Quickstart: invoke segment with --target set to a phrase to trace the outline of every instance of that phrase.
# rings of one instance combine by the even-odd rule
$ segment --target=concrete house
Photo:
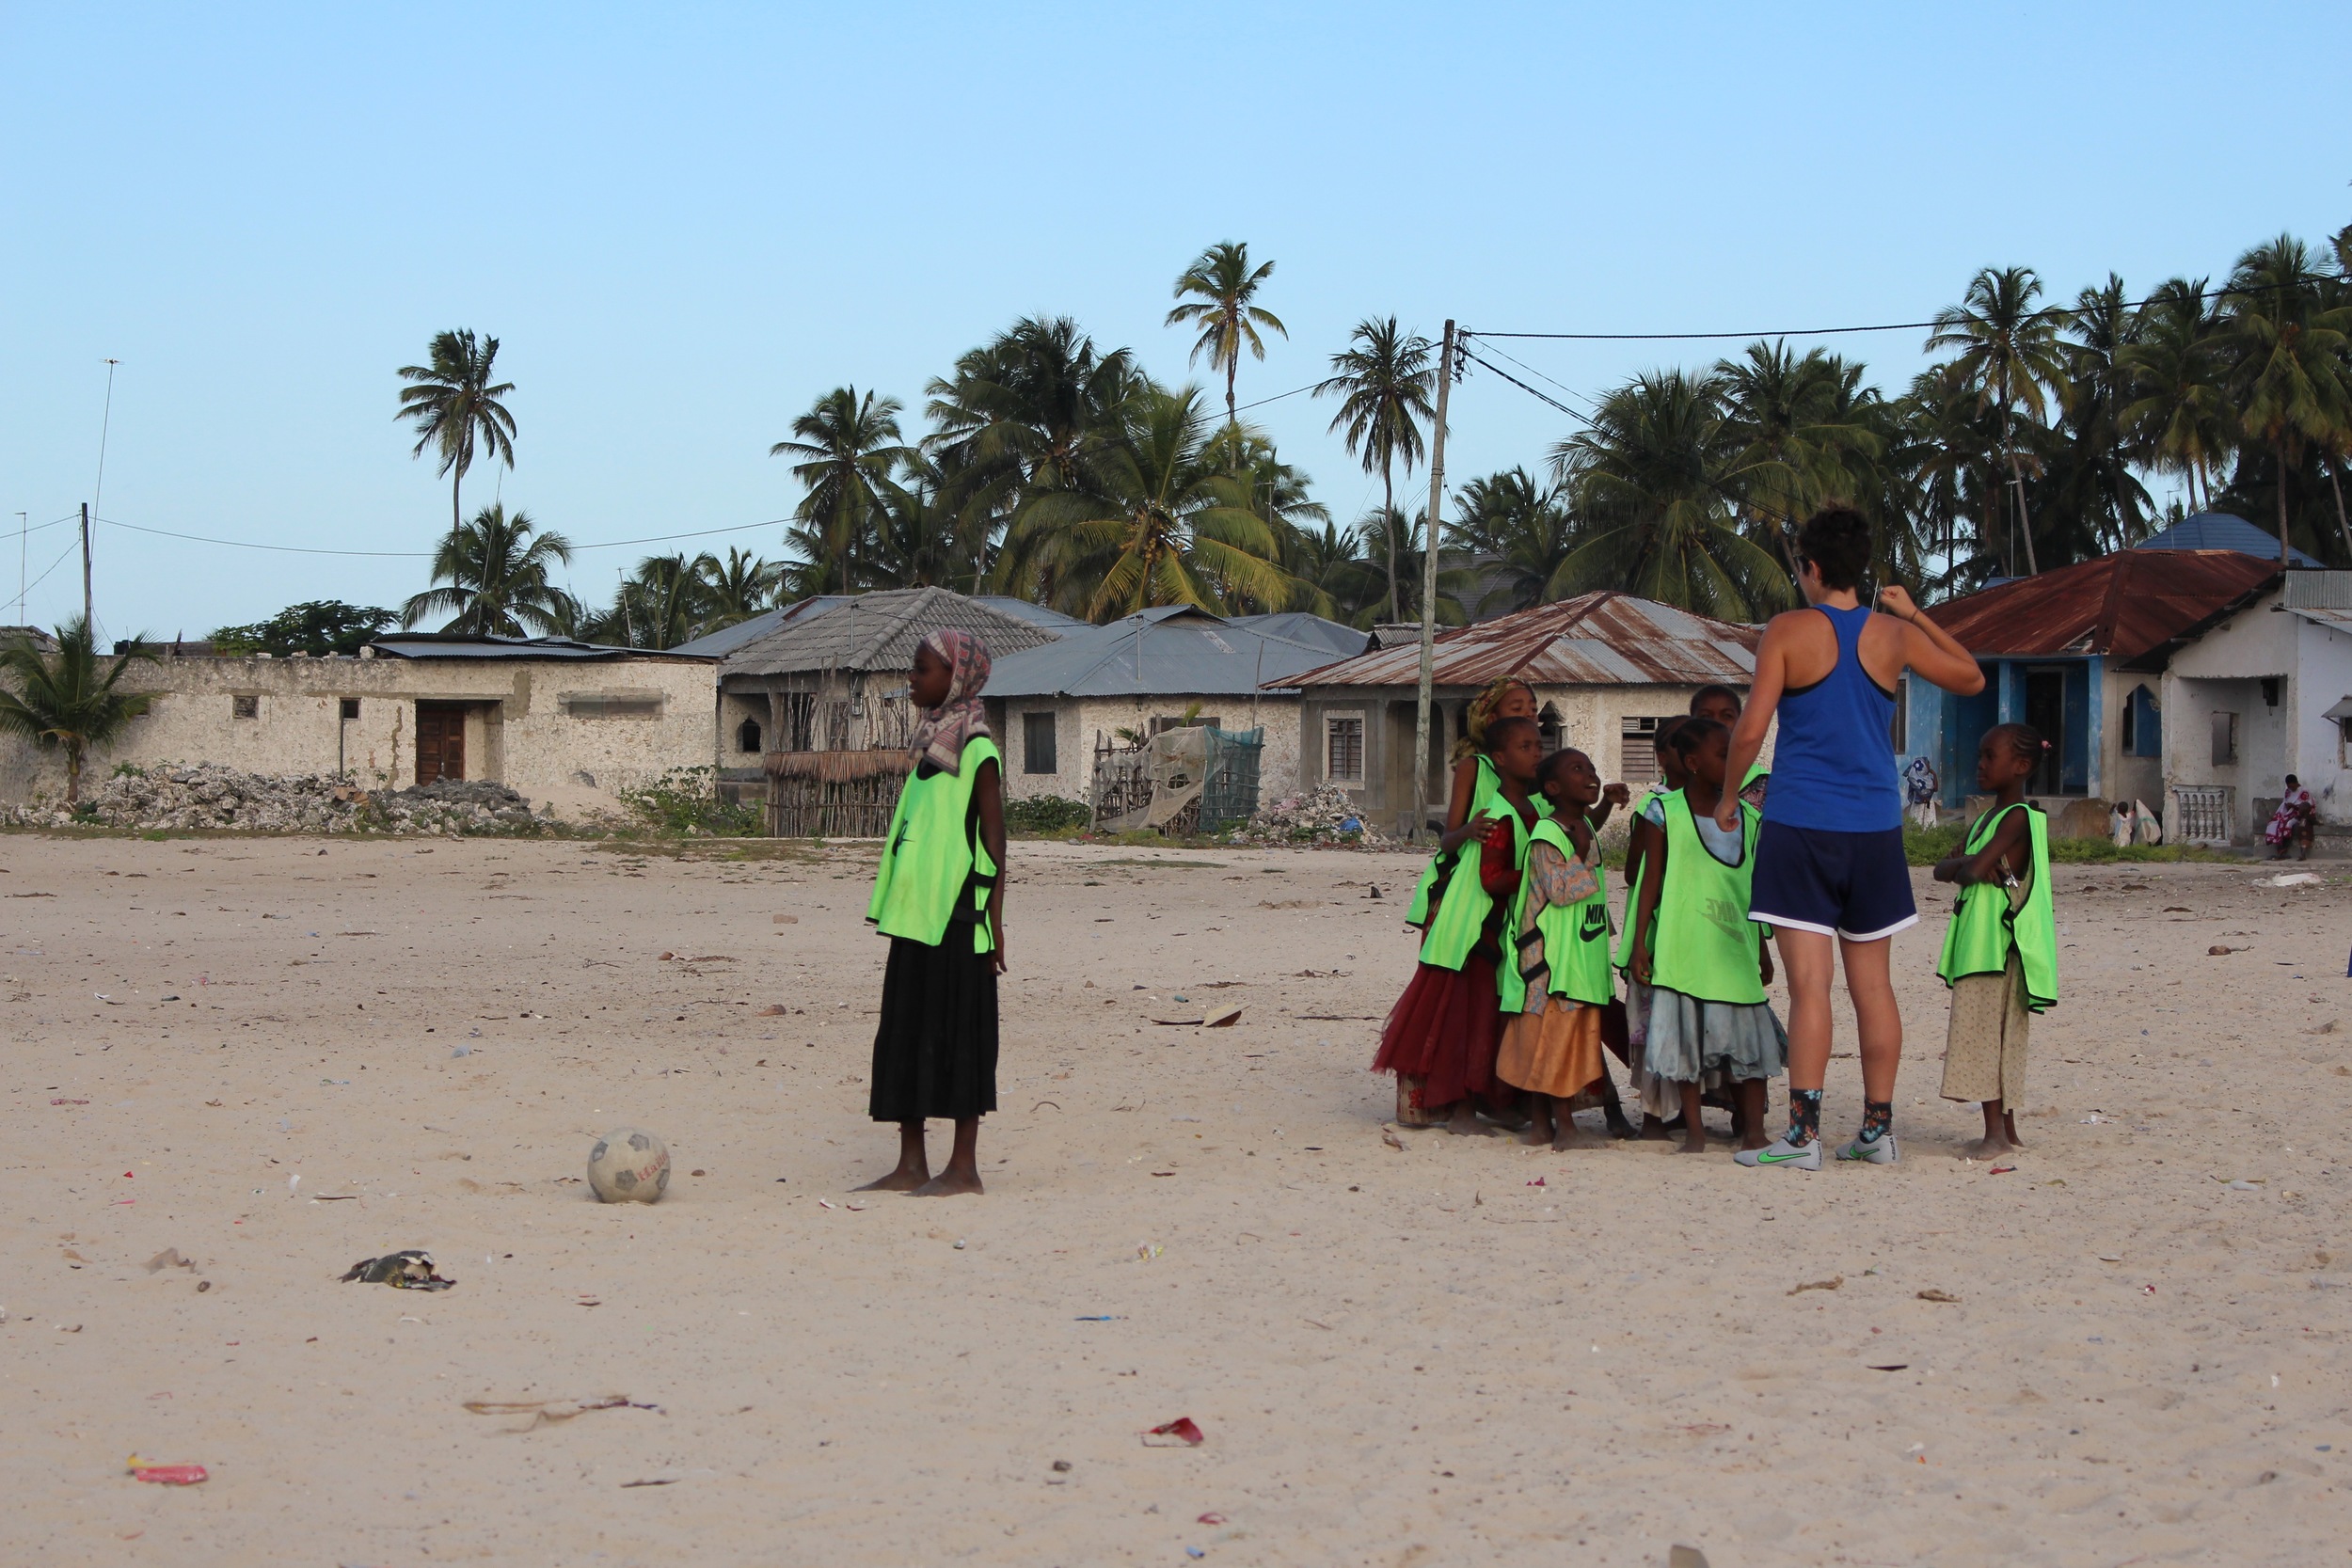
[[[2163,672],[2161,702],[2173,722],[2164,732],[2162,762],[2173,810],[2166,820],[2173,838],[2194,842],[2250,842],[2279,804],[2285,774],[2294,773],[2317,800],[2321,832],[2341,843],[2352,827],[2352,571],[2290,570],[2229,604],[2182,640]]]
[[[2166,788],[2171,729],[2166,722],[2165,671],[2183,645],[2230,608],[2278,586],[2276,560],[2233,551],[2161,546],[2131,549],[2009,582],[1930,609],[1937,623],[1978,657],[1987,684],[1976,697],[1953,697],[1912,673],[1904,679],[1896,750],[1903,762],[1925,755],[1940,778],[1942,805],[1958,809],[1974,790],[1974,758],[1982,733],[2000,722],[2024,721],[2038,729],[2053,747],[2028,791],[2051,816],[2056,832],[2089,836],[2106,832],[2107,801],[2139,800],[2166,814]]]
[[[1154,608],[1100,626],[1079,624],[1055,640],[998,660],[987,691],[993,721],[1007,752],[1009,793],[1015,798],[1048,796],[1089,800],[1099,753],[1136,749],[1126,736],[1143,737],[1178,725],[1197,704],[1196,721],[1230,731],[1263,730],[1258,787],[1268,798],[1293,792],[1298,778],[1300,698],[1289,678],[1297,673],[1365,650],[1367,634],[1306,613],[1222,617],[1188,606]]]
[[[355,657],[168,657],[131,664],[120,686],[155,699],[115,746],[90,760],[93,769],[210,762],[257,773],[343,775],[361,787],[404,787],[442,778],[486,779],[560,807],[611,803],[612,791],[646,783],[674,768],[712,765],[713,659],[562,641],[407,632],[378,639]],[[0,744],[0,798],[18,801],[63,792],[63,758],[12,739]]]
[[[1431,756],[1422,796],[1441,814],[1448,785],[1447,752],[1464,731],[1470,701],[1499,675],[1517,675],[1535,689],[1547,748],[1571,745],[1589,752],[1605,779],[1642,784],[1655,777],[1653,737],[1661,720],[1683,715],[1698,687],[1719,682],[1743,690],[1752,679],[1760,627],[1721,622],[1613,590],[1584,594],[1436,635]],[[1419,645],[1416,638],[1298,674],[1303,736],[1300,784],[1332,784],[1349,793],[1366,818],[1385,830],[1405,831],[1412,815]]]

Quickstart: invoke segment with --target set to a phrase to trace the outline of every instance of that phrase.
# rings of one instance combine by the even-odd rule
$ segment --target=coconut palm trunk
[[[1391,463],[1384,457],[1382,469],[1384,502],[1383,512],[1388,585],[1389,619],[1393,623],[1402,620],[1399,599],[1398,551],[1392,490]]]
[[[2283,432],[2274,443],[2275,459],[2277,466],[2276,487],[2276,504],[2280,546],[2280,564],[2283,569],[2292,560],[2289,537],[2289,515],[2286,497],[2287,476],[2287,452]]]
[[[2331,461],[2326,465],[2335,505],[2338,514],[2340,532],[2344,541],[2347,552],[2347,559],[2352,559],[2352,523],[2347,522],[2339,472],[2337,464]]]

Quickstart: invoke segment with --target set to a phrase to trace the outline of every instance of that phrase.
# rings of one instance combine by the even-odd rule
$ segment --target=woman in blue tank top
[[[1859,588],[1873,550],[1868,524],[1851,509],[1831,506],[1810,517],[1799,532],[1799,584],[1810,608],[1774,617],[1759,644],[1752,697],[1735,734],[1728,768],[1737,778],[1753,763],[1776,715],[1780,723],[1754,872],[1751,916],[1773,927],[1788,985],[1790,1130],[1768,1148],[1736,1154],[1741,1164],[1820,1168],[1820,1104],[1831,1045],[1830,990],[1840,953],[1856,1014],[1865,1087],[1861,1133],[1839,1152],[1839,1159],[1891,1164],[1899,1156],[1890,1123],[1902,1030],[1889,974],[1889,937],[1917,920],[1902,838],[1903,796],[1891,741],[1895,685],[1907,666],[1943,689],[1967,696],[1982,689],[1984,676],[1968,652],[1927,617],[1898,585],[1881,591],[1879,615],[1860,604]]]

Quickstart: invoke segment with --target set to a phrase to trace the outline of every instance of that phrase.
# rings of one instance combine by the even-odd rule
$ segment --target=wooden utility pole
[[[1424,833],[1427,812],[1434,673],[1435,608],[1441,518],[1447,412],[1456,333],[1454,320],[1445,322],[1438,370],[1430,468],[1430,498],[1426,518],[1415,740],[1412,837],[1417,840]]]
[[[80,508],[80,536],[84,587],[85,611],[85,626],[94,637],[94,622],[92,609],[90,518],[89,503],[83,503]]]

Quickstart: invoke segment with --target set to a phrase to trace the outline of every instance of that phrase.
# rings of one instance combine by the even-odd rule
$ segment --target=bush
[[[1036,836],[1065,833],[1086,829],[1090,821],[1090,807],[1085,802],[1049,795],[1005,800],[1004,813],[1008,832]]]
[[[2195,846],[2173,845],[2116,847],[2109,839],[2053,837],[2049,842],[2049,854],[2052,863],[2172,863],[2226,860],[2233,858]],[[1923,831],[1907,820],[1903,831],[1907,862],[1914,866],[1930,866],[1964,849],[1964,829],[1956,822]]]
[[[716,795],[714,768],[703,767],[673,769],[644,786],[615,792],[623,804],[659,832],[675,836],[754,836],[762,831],[760,807],[724,802]]]

